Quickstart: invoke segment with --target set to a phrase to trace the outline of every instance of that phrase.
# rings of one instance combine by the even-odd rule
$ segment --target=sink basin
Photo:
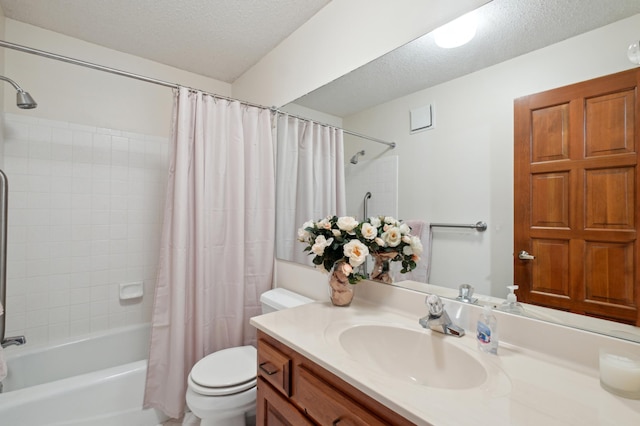
[[[425,386],[444,389],[467,389],[481,386],[487,379],[487,370],[476,358],[454,343],[455,337],[392,326],[380,325],[356,325],[343,331],[339,336],[339,341],[344,350],[362,365],[389,375],[398,379]]]

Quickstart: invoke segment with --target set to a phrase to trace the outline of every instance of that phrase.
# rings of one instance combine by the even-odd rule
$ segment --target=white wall
[[[631,68],[632,64],[625,58],[628,44],[639,37],[640,14],[619,22],[446,83],[409,95],[345,118],[343,127],[397,142],[397,148],[384,155],[399,155],[399,217],[403,219],[422,219],[430,222],[471,223],[484,219],[490,227],[484,234],[473,231],[439,230],[434,235],[431,283],[456,287],[462,283],[474,284],[477,292],[504,296],[513,276],[513,100],[518,97]],[[409,110],[429,102],[435,103],[436,129],[409,135]],[[345,144],[345,159],[362,149],[375,156],[386,148],[348,137]]]
[[[20,111],[15,105],[15,91],[5,87],[4,106],[4,169],[9,179],[9,220],[7,280],[7,335],[25,335],[32,345],[129,324],[150,321],[167,173],[167,145],[171,127],[172,89],[3,48],[5,56],[4,75],[13,79],[36,98],[38,108]],[[7,19],[5,39],[11,42],[99,64],[228,96],[232,90],[228,84],[115,51],[15,21]],[[121,301],[118,294],[119,283],[143,281],[145,293],[142,299]]]
[[[34,97],[38,104],[38,109],[25,111],[15,107],[15,93],[5,89],[4,106],[7,112],[83,124],[93,126],[165,137],[169,135],[172,106],[172,89],[116,75],[8,49],[3,49],[5,54],[5,75],[13,79]],[[226,96],[231,95],[231,88],[229,84],[86,42],[6,18],[6,41],[97,64]]]

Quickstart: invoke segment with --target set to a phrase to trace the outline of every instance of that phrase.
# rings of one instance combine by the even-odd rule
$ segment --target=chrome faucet
[[[25,336],[15,336],[13,337],[8,337],[4,339],[1,343],[2,348],[3,348],[14,345],[22,345],[26,343],[26,339]]]
[[[464,329],[454,324],[445,310],[442,302],[439,296],[432,294],[426,297],[425,302],[429,310],[429,315],[419,319],[420,326],[445,334],[452,335],[458,337],[462,337],[465,333]]]

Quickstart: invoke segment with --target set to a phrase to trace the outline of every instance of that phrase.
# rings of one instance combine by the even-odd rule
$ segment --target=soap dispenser
[[[510,313],[519,314],[524,314],[524,309],[522,305],[517,301],[517,297],[514,292],[520,287],[517,285],[513,285],[511,286],[506,286],[509,290],[509,294],[507,296],[506,301],[501,304],[497,309],[501,311]]]
[[[491,306],[485,305],[482,312],[479,317],[477,323],[477,345],[479,350],[486,353],[497,354],[498,346],[497,319],[492,313]]]

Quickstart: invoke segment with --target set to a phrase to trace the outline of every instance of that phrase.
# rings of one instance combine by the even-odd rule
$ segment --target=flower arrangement
[[[361,242],[358,236],[358,229],[359,223],[352,217],[347,216],[343,217],[329,216],[318,221],[307,221],[298,231],[298,240],[309,244],[304,250],[314,255],[313,264],[327,271],[331,271],[336,263],[340,262],[341,271],[348,279],[349,283],[354,284],[367,277],[355,269],[364,263],[369,251],[366,245]]]
[[[348,277],[349,283],[353,284],[368,277],[355,269],[361,266],[368,254],[382,256],[391,261],[402,261],[401,273],[405,273],[415,268],[423,249],[420,239],[410,234],[410,226],[389,216],[371,217],[360,223],[355,218],[347,216],[343,217],[329,216],[318,221],[307,221],[298,231],[298,240],[308,244],[304,250],[314,255],[313,264],[330,272],[336,263],[341,262],[342,273]]]
[[[369,251],[374,257],[377,255],[392,261],[398,261],[402,262],[402,266],[401,273],[406,273],[416,268],[417,263],[423,251],[423,246],[419,238],[410,234],[411,229],[408,225],[389,216],[377,216],[366,219],[359,227],[359,233],[361,240],[367,247]]]

